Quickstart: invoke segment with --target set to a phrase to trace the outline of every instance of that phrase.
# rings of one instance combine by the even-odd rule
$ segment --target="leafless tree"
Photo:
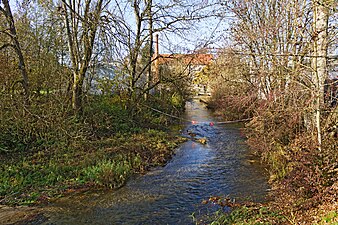
[[[290,90],[297,90],[303,93],[303,95],[308,101],[304,102],[300,109],[303,113],[305,125],[307,129],[317,134],[317,139],[319,150],[321,145],[321,113],[324,103],[324,83],[328,76],[326,63],[328,47],[332,42],[328,39],[334,33],[329,34],[329,27],[328,22],[333,10],[333,1],[312,1],[286,0],[266,0],[260,1],[240,0],[238,1],[230,1],[225,4],[228,13],[234,15],[234,19],[231,28],[234,45],[233,49],[246,60],[250,68],[250,72],[251,76],[250,81],[258,90],[258,97],[274,101],[278,98],[277,94],[282,97],[291,96]]]
[[[329,1],[313,0],[313,28],[312,33],[313,42],[312,75],[313,88],[314,100],[314,122],[316,129],[317,133],[318,149],[321,150],[322,141],[321,126],[321,110],[324,104],[324,83],[328,76],[327,61],[328,41],[328,30],[329,12],[333,5],[333,1]]]
[[[7,25],[7,29],[0,31],[10,37],[11,43],[6,43],[1,46],[0,45],[0,50],[4,49],[8,47],[12,47],[15,51],[18,57],[19,63],[19,68],[21,72],[22,78],[22,85],[24,90],[25,102],[27,104],[28,104],[29,98],[29,90],[28,75],[26,67],[24,58],[19,40],[17,33],[13,16],[10,5],[8,0],[3,0],[1,1],[0,2],[0,12],[5,16]]]
[[[115,35],[110,35],[116,45],[115,50],[119,49],[118,53],[125,52],[124,56],[120,57],[122,60],[121,64],[125,66],[125,70],[129,78],[128,87],[130,99],[139,99],[155,87],[161,82],[159,79],[154,79],[153,73],[152,64],[156,59],[153,54],[153,35],[161,33],[162,37],[171,32],[183,36],[184,31],[188,30],[194,21],[209,17],[213,15],[210,4],[201,4],[201,2],[183,1],[170,1],[164,2],[152,0],[135,0],[123,2],[115,1],[115,11],[111,13],[112,16],[110,25],[110,29]],[[145,46],[148,49],[146,54],[143,53]],[[134,12],[131,16],[129,12]]]
[[[92,56],[98,28],[100,24],[103,9],[108,2],[101,0],[93,2],[90,0],[62,0],[62,13],[67,34],[69,50],[73,73],[72,100],[72,107],[75,112],[80,112],[82,108],[82,98],[84,81]]]

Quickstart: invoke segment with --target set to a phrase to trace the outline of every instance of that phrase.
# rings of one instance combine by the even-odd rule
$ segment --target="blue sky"
[[[221,47],[224,43],[228,26],[227,20],[216,18],[212,12],[218,13],[219,9],[219,5],[216,6],[216,0],[186,0],[184,1],[179,1],[187,4],[191,4],[192,6],[188,8],[182,8],[174,6],[170,9],[172,15],[189,15],[187,16],[197,15],[197,13],[210,15],[210,17],[198,21],[196,20],[183,26],[190,27],[182,33],[178,32],[175,33],[168,30],[159,33],[160,44],[160,53],[184,53],[193,51],[202,47]],[[130,6],[130,2],[123,0],[118,2],[119,5],[123,12],[120,14],[132,29],[135,31],[136,29],[134,14],[133,10]],[[153,0],[153,5],[162,5],[176,2],[173,0]],[[154,29],[158,28],[158,25],[154,24]],[[148,26],[146,22],[143,26]],[[163,21],[169,18],[167,16]],[[115,12],[120,13],[116,9]],[[154,7],[155,11],[156,7]],[[141,9],[142,11],[142,4]]]
[[[228,23],[226,19],[221,20],[213,16],[199,21],[195,21],[188,25],[190,29],[180,34],[176,34],[166,31],[159,33],[160,43],[160,53],[187,53],[203,47],[211,47],[219,48],[223,46],[226,40]],[[219,5],[215,6],[208,6],[216,3],[217,0],[185,0],[180,2],[187,4],[195,5],[195,7],[188,8],[172,7],[172,14],[182,14],[187,13],[193,15],[199,7],[204,8],[199,12],[212,15],[212,11],[218,12],[219,8]],[[135,29],[135,21],[133,11],[130,7],[130,1],[126,0],[111,0],[111,4],[110,9],[117,13],[125,20],[134,31]],[[162,4],[175,3],[175,0],[153,0],[153,5]],[[13,13],[18,9],[17,4],[22,4],[22,1],[10,0]],[[118,10],[117,4],[119,4],[123,14],[119,14]]]

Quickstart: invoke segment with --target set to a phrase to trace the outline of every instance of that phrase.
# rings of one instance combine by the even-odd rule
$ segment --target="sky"
[[[213,47],[218,48],[224,45],[224,43],[228,26],[228,21],[225,19],[221,19],[214,16],[219,9],[219,6],[213,6],[217,0],[184,0],[183,2],[192,6],[187,8],[173,7],[171,9],[171,14],[176,16],[181,14],[188,15],[197,15],[198,12],[204,14],[209,14],[211,17],[199,20],[195,20],[191,23],[186,25],[184,28],[190,28],[183,32],[185,33],[165,31],[159,33],[159,43],[160,53],[187,53],[203,47]],[[118,3],[123,11],[123,17],[134,31],[136,30],[136,25],[134,12],[127,1],[122,0]],[[153,0],[153,4],[156,5],[160,4],[162,5],[175,3],[175,0]],[[158,28],[155,23],[154,28]],[[163,21],[169,18],[161,19]],[[144,26],[148,26],[146,22]]]
[[[181,35],[169,34],[168,36],[159,34],[160,36],[160,53],[170,53],[175,52],[182,53],[186,53],[197,50],[203,48],[220,48],[225,45],[227,37],[227,31],[228,25],[226,21],[215,18],[209,18],[200,22],[193,27],[182,36]]]
[[[199,21],[194,21],[192,24],[188,25],[190,29],[185,31],[184,34],[175,34],[172,32],[163,32],[159,33],[159,43],[160,53],[187,53],[204,47],[213,48],[219,48],[225,45],[227,39],[228,19],[222,19],[211,16]],[[212,11],[218,12],[219,6],[208,6],[215,4],[216,0],[184,0],[176,2],[183,2],[186,4],[195,5],[194,7],[186,8],[173,7],[172,14],[178,14],[183,13],[192,15],[196,12],[196,8],[204,8],[200,11],[203,13],[210,13]],[[133,9],[130,8],[130,1],[126,0],[111,0],[111,5],[110,9],[119,14],[117,5],[118,3],[122,12],[120,15],[129,25],[134,31],[136,30],[135,26],[135,22]],[[162,4],[173,4],[177,0],[153,0],[153,5]],[[10,4],[14,14],[17,9],[17,5],[22,3],[22,0],[10,0]]]
[[[160,53],[188,53],[205,47],[207,48],[216,49],[221,48],[227,45],[230,39],[229,26],[231,19],[231,15],[226,15],[227,17],[220,18],[220,17],[211,16],[205,19],[199,21],[195,21],[191,24],[192,26],[188,25],[191,29],[185,31],[184,34],[176,34],[172,32],[163,32],[159,33],[160,42],[159,43]],[[135,29],[135,22],[133,10],[130,7],[130,0],[111,0],[113,10],[117,13],[116,4],[119,4],[121,9],[123,18],[134,31]],[[215,4],[217,0],[184,0],[182,1],[188,4],[197,4],[197,6],[205,7],[203,13],[215,12],[218,12],[220,6]],[[172,14],[184,13],[193,14],[195,8],[183,8],[173,8]],[[153,0],[153,4],[166,4],[169,2],[173,3],[176,0]],[[23,2],[21,1],[11,0],[10,3],[15,13],[17,2]],[[333,54],[338,55],[338,48],[336,48]],[[215,6],[206,7],[209,5],[213,5]]]

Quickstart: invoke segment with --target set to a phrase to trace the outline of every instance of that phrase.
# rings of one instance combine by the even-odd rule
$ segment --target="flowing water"
[[[217,206],[200,204],[202,201],[212,196],[228,196],[232,198],[259,201],[263,201],[268,188],[266,176],[262,167],[257,163],[253,162],[244,138],[241,134],[239,125],[221,125],[216,122],[214,126],[210,126],[210,122],[216,120],[198,99],[187,103],[186,110],[186,119],[198,121],[194,124],[188,122],[182,134],[188,137],[195,136],[178,148],[172,160],[164,167],[155,168],[146,174],[135,177],[119,190],[94,192],[78,194],[61,199],[51,205],[47,215],[47,220],[44,224],[152,224],[194,224],[191,216],[193,212],[198,217],[218,210]],[[207,138],[207,145],[200,144],[195,138]]]

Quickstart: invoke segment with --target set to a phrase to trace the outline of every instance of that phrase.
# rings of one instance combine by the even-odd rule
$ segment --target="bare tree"
[[[104,5],[104,0],[100,0],[93,2],[90,0],[62,0],[62,11],[68,39],[68,43],[73,73],[72,100],[72,107],[75,112],[80,112],[82,109],[82,99],[84,79],[91,60],[97,31],[99,26]]]
[[[20,43],[18,37],[13,16],[10,5],[8,0],[2,0],[1,2],[0,0],[0,12],[5,16],[8,27],[8,28],[1,32],[5,33],[8,37],[9,36],[12,43],[7,43],[1,46],[0,45],[0,50],[1,50],[7,47],[12,47],[15,51],[18,57],[19,63],[19,68],[21,72],[22,78],[22,85],[24,90],[25,102],[27,104],[28,104],[29,98],[29,89],[28,76],[26,68],[25,62]],[[2,2],[3,6],[1,6]]]
[[[321,109],[324,103],[324,83],[328,76],[327,71],[327,61],[328,39],[328,28],[329,12],[333,1],[329,1],[313,0],[313,32],[312,36],[313,40],[313,49],[312,70],[313,68],[312,76],[314,99],[314,123],[317,133],[318,149],[321,150],[322,141],[321,128]]]
[[[234,45],[233,49],[245,59],[250,67],[250,72],[251,76],[250,81],[258,90],[259,94],[259,98],[275,101],[279,98],[285,98],[285,101],[296,96],[289,92],[289,90],[295,90],[301,94],[305,100],[298,107],[304,119],[303,123],[308,131],[312,131],[315,135],[313,136],[320,150],[322,145],[321,122],[322,116],[321,111],[324,106],[324,83],[328,76],[327,71],[327,55],[328,47],[333,44],[329,39],[330,35],[335,34],[331,28],[331,34],[327,33],[330,31],[328,23],[330,15],[333,10],[334,1],[329,1],[271,0],[256,1],[246,0],[240,0],[238,1],[229,1],[226,6],[230,13],[233,14],[235,19],[231,26]]]
[[[233,37],[235,48],[233,48],[247,60],[251,67],[252,78],[256,86],[259,87],[261,98],[268,99],[274,91],[279,89],[285,92],[286,83],[290,83],[294,80],[301,81],[300,70],[304,68],[304,60],[310,53],[311,48],[309,44],[311,40],[309,33],[311,19],[310,14],[310,8],[306,2],[295,0],[285,0],[276,1],[272,0],[260,1],[242,1],[233,1],[229,6],[231,13],[235,15],[235,22],[233,23],[231,36]]]
[[[146,95],[161,82],[160,78],[155,80],[154,72],[152,64],[157,59],[153,55],[153,44],[154,40],[153,36],[161,32],[162,41],[167,33],[173,33],[184,36],[184,34],[194,22],[214,15],[209,4],[201,4],[201,2],[183,1],[169,1],[165,2],[152,0],[134,0],[125,2],[115,1],[116,9],[114,13],[110,13],[115,17],[111,18],[112,24],[111,32],[115,33],[111,36],[118,47],[114,49],[119,49],[118,53],[124,52],[125,56],[119,57],[124,60],[121,64],[125,66],[125,70],[128,75],[128,87],[130,100],[134,102]],[[148,52],[144,54],[145,46]]]
[[[148,62],[150,62],[148,67],[147,80],[146,85],[146,89],[145,98],[147,98],[148,92],[151,85],[152,79],[152,62],[151,64],[153,53],[153,14],[152,10],[153,0],[145,0],[148,1],[147,8],[148,19],[149,35],[149,49]]]

